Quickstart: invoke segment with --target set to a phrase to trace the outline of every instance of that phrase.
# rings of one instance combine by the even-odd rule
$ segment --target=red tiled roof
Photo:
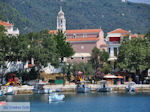
[[[117,29],[110,32],[108,32],[108,34],[111,33],[131,33],[128,31],[124,30],[120,28]]]
[[[14,24],[7,23],[9,22],[0,21],[0,25],[5,26],[12,26]]]
[[[66,33],[69,34],[70,33],[74,34],[75,33],[100,33],[98,32],[102,31],[102,29],[80,29],[76,30],[66,30],[65,34]],[[49,33],[55,34],[56,32],[57,34],[57,30],[50,30]]]
[[[29,69],[30,68],[34,66],[33,64],[28,64]]]
[[[57,30],[50,30],[49,33],[52,34],[56,34],[57,32]]]
[[[134,38],[138,38],[139,37],[144,38],[144,35],[138,34],[132,34],[131,37]]]
[[[93,38],[89,37],[91,38],[68,38],[66,41],[72,42],[75,41],[73,42],[78,41],[97,41],[99,39],[94,37]]]
[[[66,30],[67,35],[69,33],[98,33],[103,30],[99,29],[80,29],[78,30]]]

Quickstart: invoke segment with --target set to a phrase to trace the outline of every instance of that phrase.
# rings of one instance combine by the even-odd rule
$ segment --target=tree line
[[[100,51],[97,47],[93,48],[90,59],[87,63],[74,63],[70,64],[64,63],[63,62],[63,58],[66,57],[66,58],[72,56],[74,53],[73,49],[70,44],[71,43],[66,42],[66,36],[60,31],[57,32],[57,34],[49,34],[47,30],[38,32],[34,32],[26,34],[22,34],[18,36],[6,35],[4,26],[0,26],[0,63],[1,69],[6,69],[5,62],[8,61],[10,62],[19,60],[24,63],[29,60],[34,59],[36,68],[37,68],[37,71],[33,70],[31,71],[39,72],[39,71],[42,67],[46,67],[48,63],[56,67],[60,67],[60,63],[63,63],[62,71],[64,73],[69,75],[71,74],[76,75],[78,71],[80,71],[85,75],[101,75],[109,73],[113,72],[112,71],[112,66],[110,62],[108,61],[109,57],[109,53],[105,51]],[[121,44],[119,51],[118,57],[115,63],[115,67],[116,67],[118,71],[123,71],[132,72],[139,76],[140,80],[144,82],[144,78],[143,71],[148,70],[150,67],[150,30],[145,36],[144,38],[136,38],[129,40],[124,40]]]
[[[56,67],[58,67],[62,61],[64,57],[68,57],[73,55],[74,53],[73,49],[70,44],[71,43],[65,42],[66,38],[62,32],[60,31],[59,30],[57,34],[50,35],[47,30],[38,32],[34,32],[26,34],[22,34],[18,36],[8,35],[4,32],[6,32],[4,27],[2,26],[0,26],[0,65],[2,70],[7,69],[5,63],[6,61],[11,62],[22,61],[25,65],[25,63],[33,58],[34,60],[35,66],[38,70],[39,71],[42,67],[46,67],[48,63]]]

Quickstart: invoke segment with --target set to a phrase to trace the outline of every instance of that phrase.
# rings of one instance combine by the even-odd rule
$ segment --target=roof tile
[[[111,33],[131,33],[128,31],[124,30],[120,28],[117,29],[110,32],[108,32],[108,34]]]
[[[9,22],[0,21],[0,25],[5,26],[12,26],[14,24],[7,23]]]

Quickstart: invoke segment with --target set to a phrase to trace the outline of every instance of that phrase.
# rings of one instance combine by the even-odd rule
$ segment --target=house
[[[108,51],[110,56],[109,60],[116,60],[117,58],[117,56],[119,52],[119,48],[121,44],[121,42],[125,39],[129,38],[130,34],[130,31],[127,31],[123,29],[119,28],[117,29],[107,33],[106,39],[108,47]]]
[[[117,29],[116,29],[112,31],[107,33],[106,40],[108,47],[108,51],[110,56],[108,57],[110,57],[109,60],[112,61],[117,59],[117,56],[119,52],[119,47],[120,47],[123,40],[129,40],[131,39],[141,37],[139,38],[144,38],[144,35],[138,34],[132,34],[131,31],[124,30],[124,29],[119,28]]]
[[[18,28],[14,30],[14,25],[8,22],[5,22],[0,20],[0,25],[5,27],[6,31],[6,34],[15,36],[19,35],[19,31]]]

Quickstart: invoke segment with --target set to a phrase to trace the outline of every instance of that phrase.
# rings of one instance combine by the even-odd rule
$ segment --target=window
[[[110,54],[110,47],[108,51],[109,51]]]
[[[73,34],[73,38],[76,38],[76,34]]]
[[[84,49],[84,46],[81,46],[81,49]]]
[[[118,55],[118,51],[117,48],[114,48],[114,56],[117,56]]]

